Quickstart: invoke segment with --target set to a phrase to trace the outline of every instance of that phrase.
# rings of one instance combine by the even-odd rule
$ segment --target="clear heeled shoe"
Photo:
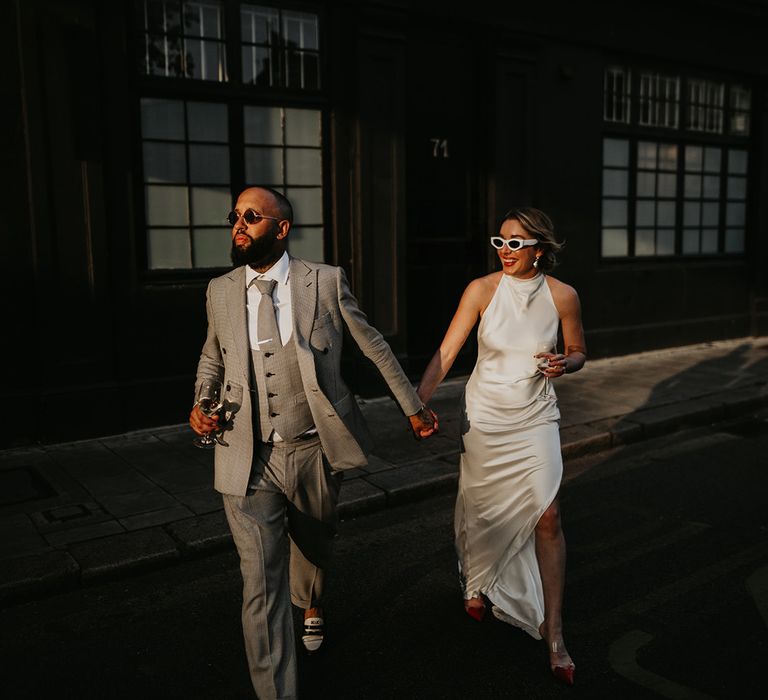
[[[575,666],[562,641],[563,640],[549,642],[540,627],[539,632],[547,644],[550,660],[550,668],[552,673],[556,679],[564,683],[572,686],[575,682],[574,678],[575,674]]]

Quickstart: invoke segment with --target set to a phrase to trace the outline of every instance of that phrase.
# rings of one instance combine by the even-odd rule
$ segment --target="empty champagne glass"
[[[550,391],[550,379],[544,372],[549,366],[549,357],[535,357],[537,370],[544,375],[544,388],[542,391],[536,398],[540,400],[548,400],[551,398]],[[544,353],[551,353],[554,349],[550,343],[542,343],[538,345],[535,354]]]
[[[215,377],[210,377],[202,380],[198,389],[196,403],[202,413],[208,417],[213,417],[220,411],[223,406],[223,402],[221,397],[222,381]],[[193,440],[194,445],[201,448],[211,448],[215,446],[216,440],[213,433],[200,436],[196,436]]]

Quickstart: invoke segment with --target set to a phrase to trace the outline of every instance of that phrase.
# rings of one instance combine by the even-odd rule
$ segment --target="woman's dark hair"
[[[549,216],[539,209],[528,207],[517,207],[509,210],[502,219],[502,223],[509,220],[517,220],[525,231],[540,242],[536,246],[542,253],[538,261],[538,270],[542,272],[547,273],[554,269],[558,263],[556,255],[562,248],[564,244],[559,242],[555,239],[554,226]]]

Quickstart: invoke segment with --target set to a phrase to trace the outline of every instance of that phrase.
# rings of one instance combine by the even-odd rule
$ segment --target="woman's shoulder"
[[[546,280],[551,293],[555,296],[556,295],[564,299],[573,299],[578,298],[578,294],[575,288],[550,275],[546,275]]]
[[[466,286],[465,294],[472,297],[480,299],[489,297],[493,295],[498,286],[503,272],[494,272],[474,279]]]
[[[566,312],[570,312],[578,309],[580,304],[578,294],[575,288],[547,274],[546,279],[553,300],[561,316]]]

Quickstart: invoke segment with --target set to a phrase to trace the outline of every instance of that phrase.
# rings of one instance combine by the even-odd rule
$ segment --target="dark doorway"
[[[482,60],[467,33],[455,34],[431,26],[429,31],[414,31],[409,44],[408,65],[411,71],[408,88],[407,133],[407,208],[408,369],[410,374],[418,376],[439,345],[468,282],[486,273],[486,254],[483,243],[487,234],[486,205],[483,160],[485,150],[482,125],[485,121],[482,76]],[[470,372],[476,356],[476,343],[473,332],[453,366],[452,375]]]

